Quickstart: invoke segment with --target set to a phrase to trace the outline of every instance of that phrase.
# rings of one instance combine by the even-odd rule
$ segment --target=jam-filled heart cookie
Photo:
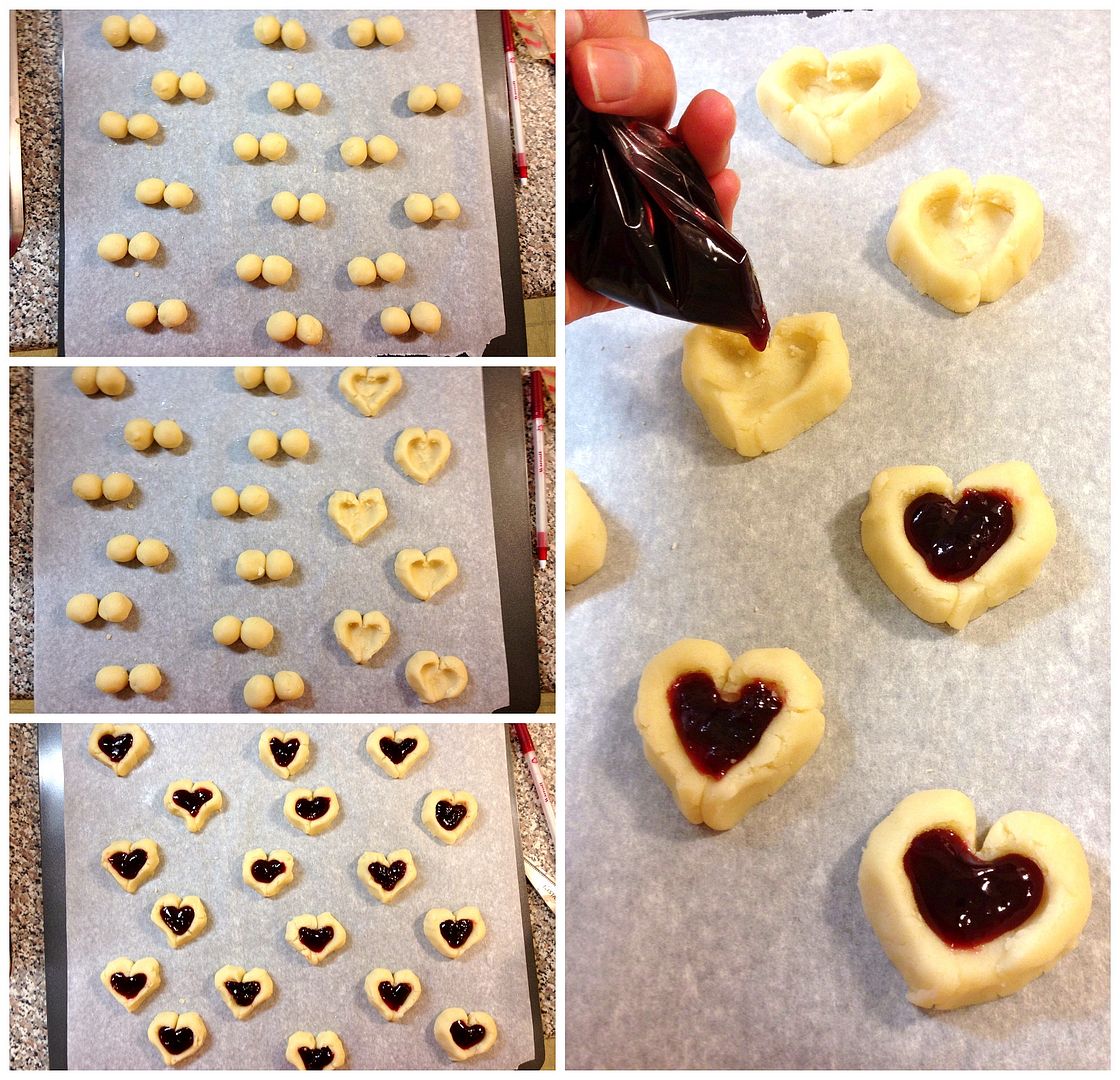
[[[264,849],[258,848],[247,852],[243,859],[243,881],[265,898],[272,898],[294,881],[295,860],[291,853],[280,848],[266,853]]]
[[[290,791],[284,799],[284,815],[291,824],[308,835],[316,835],[322,832],[332,824],[339,812],[339,800],[332,787],[321,786],[314,789],[297,788]]]
[[[118,777],[125,777],[150,752],[151,744],[145,732],[137,725],[97,724],[92,730],[87,746],[90,755],[113,770]]]
[[[113,841],[101,852],[101,865],[126,892],[134,893],[149,879],[153,876],[160,863],[159,850],[157,845],[152,839],[144,839],[134,843],[124,840]]]
[[[148,1039],[160,1053],[166,1066],[177,1065],[200,1051],[205,1043],[208,1033],[205,1023],[197,1012],[178,1013],[167,1011],[155,1015],[148,1028]]]
[[[382,649],[389,640],[392,630],[390,620],[380,611],[370,611],[363,614],[355,609],[347,609],[337,614],[333,626],[336,642],[356,665],[366,663]]]
[[[311,744],[309,736],[303,731],[282,731],[277,728],[268,728],[261,734],[258,745],[258,752],[261,761],[283,779],[290,779],[302,771],[309,761]]]
[[[161,971],[159,961],[149,956],[133,962],[127,957],[119,957],[109,962],[101,973],[101,981],[110,994],[129,1012],[135,1012],[154,994],[161,984]]]
[[[457,698],[466,690],[469,680],[466,666],[458,657],[450,655],[441,656],[431,650],[422,650],[413,654],[407,662],[405,674],[406,680],[422,703],[435,704],[443,700]]]
[[[215,974],[214,985],[236,1019],[243,1020],[247,1018],[262,1004],[271,997],[274,991],[274,984],[268,972],[262,968],[254,968],[247,971],[242,967],[228,965],[223,967]]]
[[[181,779],[168,784],[163,801],[165,809],[170,813],[183,819],[188,830],[193,833],[200,832],[211,815],[223,809],[223,796],[217,785],[210,781],[196,782],[186,779]]]
[[[344,1067],[346,1060],[345,1049],[338,1035],[332,1031],[324,1031],[317,1034],[305,1031],[292,1033],[289,1038],[285,1054],[286,1060],[300,1071],[330,1071]]]
[[[402,378],[398,369],[390,367],[374,368],[348,367],[340,374],[338,382],[339,389],[348,402],[364,416],[369,417],[377,416],[382,409],[402,388]]]
[[[359,859],[357,865],[358,877],[374,896],[384,904],[392,903],[415,880],[417,873],[411,852],[406,849],[399,849],[388,854],[366,851]]]
[[[633,717],[643,741],[646,758],[672,792],[683,815],[691,822],[724,831],[738,823],[748,810],[781,788],[813,755],[824,733],[823,690],[819,679],[796,652],[783,648],[750,650],[734,660],[720,644],[700,639],[682,639],[652,658],[644,667]]]
[[[183,897],[168,893],[156,900],[151,911],[151,921],[164,932],[172,948],[178,948],[196,938],[207,925],[208,919],[206,910],[200,898],[194,895]]]
[[[425,553],[417,548],[400,550],[395,558],[394,573],[404,588],[413,596],[422,601],[428,601],[458,577],[458,565],[450,548],[444,546],[431,549]]]
[[[317,965],[346,944],[347,936],[344,928],[329,912],[324,912],[317,916],[306,914],[295,917],[287,923],[284,939],[313,965]]]
[[[486,936],[486,927],[479,909],[475,906],[466,906],[454,912],[447,908],[431,909],[426,913],[424,921],[424,933],[435,949],[448,958],[455,959],[480,942]]]
[[[1023,462],[1006,462],[973,472],[955,488],[947,475],[935,466],[891,467],[875,476],[861,521],[861,545],[882,580],[913,613],[930,623],[945,623],[956,629],[1032,585],[1056,539],[1056,525],[1052,508],[1033,469]]]
[[[386,724],[375,729],[367,738],[366,749],[371,758],[386,774],[395,779],[402,779],[428,754],[430,744],[426,733],[418,725],[408,725],[396,730]]]
[[[928,790],[906,797],[870,834],[859,867],[859,887],[864,911],[886,954],[906,980],[909,1001],[924,1008],[946,1010],[989,1001],[1014,993],[1046,971],[1076,946],[1091,909],[1091,893],[1088,866],[1080,843],[1068,828],[1047,814],[1018,811],[1003,816],[991,827],[978,850],[975,808],[966,794],[952,790]]]
[[[486,1052],[494,1045],[498,1034],[496,1022],[490,1014],[481,1011],[468,1013],[461,1008],[447,1008],[438,1015],[433,1026],[433,1032],[437,1042],[453,1061],[461,1061]]]
[[[386,968],[376,968],[369,973],[364,982],[364,989],[370,1004],[380,1012],[384,1019],[390,1022],[396,1022],[402,1019],[409,1009],[419,1000],[422,990],[419,978],[409,968],[393,972]]]
[[[451,442],[446,432],[438,429],[425,430],[419,427],[411,427],[400,433],[394,448],[394,459],[404,473],[421,484],[427,484],[443,470],[450,456]]]
[[[453,844],[459,842],[475,822],[478,812],[477,800],[469,793],[464,791],[451,792],[447,789],[438,789],[429,793],[422,806],[421,819],[432,835],[446,844]]]

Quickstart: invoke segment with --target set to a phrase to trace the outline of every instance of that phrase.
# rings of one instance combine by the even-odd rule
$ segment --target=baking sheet
[[[708,85],[730,92],[740,119],[730,164],[744,177],[735,228],[750,250],[772,319],[817,309],[836,312],[851,352],[853,394],[841,409],[774,455],[747,462],[713,440],[679,378],[682,325],[631,311],[595,317],[568,328],[567,457],[605,516],[610,541],[604,571],[567,595],[568,774],[580,778],[568,791],[568,986],[595,980],[596,993],[568,995],[566,1019],[568,1067],[1101,1068],[1109,1064],[1109,156],[1108,15],[1062,12],[863,13],[650,24],[675,64],[680,107]],[[929,1016],[905,1002],[905,988],[862,915],[855,878],[868,831],[912,790],[954,786],[974,797],[982,828],[1014,808],[1049,812],[1070,826],[1086,848],[1095,895],[1079,949],[1009,1001]],[[769,645],[796,648],[824,682],[826,733],[817,754],[788,785],[722,836],[687,824],[645,759],[631,716],[642,666],[660,649],[689,634],[720,641],[733,653]],[[858,521],[872,476],[887,465],[938,464],[953,477],[1013,457],[1033,464],[1054,504],[1059,538],[1034,587],[958,633],[920,622],[886,589],[861,551]],[[1016,174],[1034,183],[1046,208],[1046,244],[1029,277],[1001,299],[962,318],[917,295],[885,256],[885,234],[900,192],[910,180],[943,167]],[[899,46],[916,68],[924,97],[914,114],[846,167],[822,169],[779,138],[754,105],[754,86],[765,65],[795,44],[832,51],[886,41]]]
[[[162,1064],[145,1033],[158,1011],[199,1011],[209,1030],[207,1045],[181,1068],[284,1068],[287,1037],[296,1030],[336,1030],[347,1050],[347,1068],[458,1068],[436,1044],[430,1028],[441,1009],[457,1005],[492,1013],[500,1033],[493,1050],[466,1063],[467,1068],[512,1068],[534,1057],[534,1039],[505,738],[501,725],[425,724],[432,745],[428,756],[405,780],[393,781],[371,762],[363,745],[373,725],[321,724],[309,730],[313,757],[296,781],[283,781],[258,761],[259,724],[148,724],[153,751],[127,778],[119,779],[86,752],[89,725],[63,725],[67,862],[68,1068],[151,1069]],[[430,907],[458,907],[476,903],[487,925],[487,937],[456,962],[437,954],[423,934],[423,916]],[[441,786],[472,791],[481,807],[471,834],[455,846],[435,840],[419,821],[420,806],[429,791]],[[161,965],[162,986],[136,1014],[129,1014],[106,993],[98,978],[104,965],[119,955],[156,957]],[[355,873],[356,860],[365,850],[392,850],[411,849],[419,876],[398,901],[386,906],[373,899]],[[246,1021],[236,1021],[213,986],[214,973],[225,964],[265,967],[275,982],[275,995]],[[162,857],[158,872],[133,895],[126,894],[100,866],[101,849],[119,838],[156,840]],[[368,1004],[361,983],[376,966],[414,970],[422,984],[422,997],[402,1021],[390,1025]],[[289,918],[324,911],[332,913],[347,931],[347,945],[315,968],[283,941]],[[318,837],[306,837],[283,819],[282,801],[290,787],[324,785],[335,787],[342,808],[335,824]],[[150,918],[151,905],[166,892],[199,895],[208,910],[209,924],[196,939],[174,951]],[[161,807],[166,784],[184,777],[217,783],[225,806],[195,835]],[[288,849],[296,859],[296,881],[271,901],[256,894],[241,881],[242,854],[255,847]]]
[[[230,368],[128,368],[129,390],[119,398],[86,398],[71,384],[69,368],[38,369],[35,374],[35,694],[39,712],[245,712],[243,685],[252,674],[294,670],[303,675],[307,691],[301,700],[271,705],[269,712],[490,712],[509,703],[480,368],[403,367],[403,390],[374,418],[363,417],[343,399],[337,387],[338,369],[292,367],[293,389],[282,396],[239,388]],[[404,679],[404,668],[413,651],[428,649],[462,658],[471,680],[461,697],[429,707],[421,704]],[[460,567],[458,579],[425,604],[407,594],[392,572],[396,552],[406,547],[430,548],[449,545]],[[427,486],[411,481],[393,462],[393,444],[404,427],[443,428],[453,443],[445,471]],[[357,491],[380,486],[389,510],[387,521],[359,546],[347,540],[325,514],[330,495],[337,489]],[[335,642],[332,620],[344,609],[380,610],[391,620],[392,637],[369,665],[354,665]],[[134,612],[124,624],[75,624],[65,617],[65,603],[75,593],[122,591],[134,601]],[[101,665],[156,662],[165,681],[154,695],[103,695],[92,683]],[[183,450],[135,452],[122,441],[123,424],[135,416],[177,419],[186,436]],[[219,646],[210,628],[224,614],[265,616],[277,629],[271,645],[259,651]],[[103,553],[108,538],[119,533],[164,539],[173,554],[162,569],[112,563]],[[83,503],[70,493],[72,477],[87,470],[103,475],[118,470],[131,474],[138,487],[127,503]],[[282,454],[262,463],[247,453],[247,435],[257,428],[308,430],[313,450],[302,462]],[[252,548],[289,550],[297,568],[287,581],[245,583],[233,570],[239,552]],[[259,517],[222,518],[210,508],[210,494],[219,486],[241,487],[258,482],[270,491],[270,507]]]
[[[159,11],[154,18],[160,32],[149,47],[110,48],[99,33],[104,11],[65,11],[64,101],[65,345],[68,355],[412,355],[478,355],[505,327],[476,18],[471,11],[400,11],[406,37],[394,47],[355,48],[346,35],[347,24],[366,11],[276,11],[278,19],[299,18],[309,39],[302,51],[258,44],[251,33],[256,11]],[[391,337],[379,327],[382,307],[411,305],[421,299],[436,303],[444,316],[440,334]],[[193,313],[181,329],[136,329],[124,323],[124,311],[133,300],[181,297]],[[95,251],[104,233],[144,231],[154,232],[163,245],[155,261],[106,264]],[[276,309],[317,315],[325,327],[324,343],[315,347],[273,342],[264,331],[267,318]],[[402,282],[357,288],[349,282],[345,265],[355,255],[375,256],[397,250],[409,265]],[[383,134],[395,138],[401,151],[392,163],[351,168],[342,163],[337,147],[349,136]],[[403,199],[411,192],[455,193],[464,211],[457,221],[414,225],[403,215]],[[285,255],[296,267],[291,281],[280,288],[238,280],[235,261],[247,252]],[[211,89],[201,100],[160,101],[150,90],[151,76],[162,69],[200,71]],[[110,109],[127,115],[147,111],[161,123],[155,139],[114,142],[97,131],[99,114]],[[446,81],[463,87],[463,103],[451,113],[413,115],[405,103],[412,85]],[[133,196],[137,181],[152,176],[187,182],[196,198],[186,210],[140,205]],[[284,222],[271,213],[271,197],[280,191],[322,193],[329,209],[321,223]],[[265,95],[274,80],[318,83],[325,98],[314,112],[274,110]],[[281,161],[242,163],[231,151],[236,134],[285,134],[289,148]]]

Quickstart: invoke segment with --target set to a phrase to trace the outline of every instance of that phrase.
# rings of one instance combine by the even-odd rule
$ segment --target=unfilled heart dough
[[[390,367],[377,368],[347,367],[341,374],[338,381],[339,389],[348,402],[352,405],[364,416],[371,417],[377,416],[387,402],[393,398],[402,388],[402,378],[398,369]]]
[[[412,655],[406,665],[406,681],[423,703],[432,704],[461,695],[467,687],[469,679],[465,664],[456,656],[441,656],[430,650],[422,650]]]
[[[406,474],[421,484],[426,484],[441,472],[448,460],[451,450],[451,441],[444,431],[437,429],[425,430],[419,427],[412,427],[403,431],[397,439],[394,449],[394,457],[397,463]]]
[[[372,611],[362,614],[353,608],[341,612],[336,617],[333,625],[336,641],[355,664],[366,663],[384,647],[391,635],[391,625],[387,617],[379,611]]]
[[[404,549],[397,554],[394,566],[396,577],[410,594],[422,601],[428,601],[458,577],[458,567],[452,551],[446,547],[436,547],[425,553],[419,549]]]
[[[922,177],[904,190],[887,235],[887,254],[919,293],[927,295],[948,309],[961,314],[973,311],[981,302],[994,302],[1026,276],[1043,245],[1043,206],[1037,192],[1028,182],[1012,176],[991,175],[980,178],[974,189],[968,175],[959,169],[948,169]]]
[[[767,349],[759,354],[744,336],[710,326],[695,326],[685,337],[681,376],[686,389],[698,405],[711,432],[721,444],[748,458],[779,449],[834,411],[847,399],[851,388],[848,350],[835,315],[825,312],[785,317],[774,326]]]
[[[349,491],[338,490],[331,495],[328,505],[328,515],[342,533],[354,544],[361,543],[387,519],[387,505],[380,488],[371,488],[363,491],[359,494]]]
[[[897,48],[886,44],[836,53],[830,58],[815,48],[794,47],[767,68],[756,86],[756,98],[761,110],[780,135],[799,149],[806,157],[822,165],[847,163],[883,134],[908,116],[921,99],[916,74],[911,64]]]

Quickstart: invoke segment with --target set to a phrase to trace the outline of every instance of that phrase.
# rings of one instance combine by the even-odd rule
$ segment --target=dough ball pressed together
[[[283,157],[286,152],[288,145],[286,138],[282,134],[271,132],[266,134],[259,140],[259,152],[261,156],[270,161],[276,161]]]
[[[322,99],[322,90],[316,83],[302,83],[295,90],[295,100],[303,110],[312,110],[318,107]]]
[[[147,695],[154,692],[162,685],[162,674],[156,665],[149,663],[143,663],[131,669],[128,681],[130,687],[134,692]]]
[[[235,266],[235,271],[239,279],[246,282],[251,282],[260,277],[263,267],[263,261],[260,256],[250,253],[239,258]],[[238,368],[237,371],[250,370]],[[260,380],[258,379],[254,386],[259,384]],[[263,371],[256,367],[255,371]]]
[[[134,327],[143,328],[148,326],[155,321],[157,314],[157,308],[149,301],[137,301],[130,304],[126,310],[125,317],[127,322]]]
[[[406,268],[405,260],[395,252],[387,252],[377,257],[375,265],[377,273],[385,282],[394,283],[400,280],[404,275]]]
[[[397,156],[399,149],[397,143],[387,135],[377,135],[369,140],[367,149],[370,158],[377,163],[382,164],[389,162]]]
[[[413,306],[410,312],[410,318],[412,326],[424,333],[434,334],[439,332],[442,322],[441,312],[436,305],[426,301],[420,301]]]
[[[123,690],[128,683],[128,671],[119,665],[111,665],[100,668],[95,677],[95,685],[97,689],[106,694],[115,694]]]
[[[436,89],[436,104],[442,111],[450,111],[454,109],[462,102],[462,90],[457,84],[449,83],[442,83]]]
[[[246,485],[237,497],[237,506],[246,513],[252,516],[257,516],[267,510],[270,498],[267,489],[260,485]]]
[[[158,307],[157,316],[161,325],[168,328],[176,328],[185,323],[189,315],[189,310],[184,302],[180,299],[169,299],[162,302]]]
[[[281,438],[281,447],[285,453],[294,458],[301,459],[306,456],[310,448],[310,442],[308,433],[301,429],[291,429],[283,434]]]
[[[141,232],[132,237],[128,244],[128,254],[142,261],[150,261],[154,259],[159,250],[160,242],[151,232]]]
[[[376,34],[374,22],[366,17],[352,20],[348,25],[347,32],[350,42],[358,47],[367,47],[376,41]]]
[[[295,336],[297,325],[296,315],[288,311],[279,311],[271,314],[266,322],[266,333],[273,340],[279,342],[287,342]]]
[[[270,580],[284,580],[291,576],[294,570],[294,561],[288,552],[281,549],[274,549],[266,556],[266,574]]]
[[[158,122],[150,114],[140,113],[131,115],[127,122],[127,132],[134,137],[144,140],[152,138],[159,130]]]
[[[347,265],[348,277],[353,284],[361,286],[370,284],[376,280],[378,273],[374,262],[365,256],[359,256],[351,259]]]
[[[128,252],[128,238],[121,233],[110,233],[102,237],[97,246],[97,254],[103,259],[110,262],[116,262],[123,258]]]
[[[288,19],[281,28],[281,39],[284,45],[290,49],[299,50],[303,48],[307,41],[307,36],[300,22],[294,19]]]
[[[411,323],[408,313],[402,308],[396,306],[384,308],[380,314],[380,321],[382,328],[385,332],[398,337],[408,332],[411,327]]]
[[[121,501],[131,495],[135,487],[133,479],[126,473],[114,472],[105,477],[103,483],[103,494],[106,499],[113,502]]]
[[[359,166],[366,161],[368,152],[366,141],[358,136],[352,136],[344,140],[340,147],[340,155],[344,163],[353,167]],[[104,131],[112,137],[120,137],[111,135],[109,131]]]
[[[115,48],[123,47],[130,39],[129,22],[120,15],[109,15],[101,22],[101,33],[104,39]]]
[[[193,201],[194,195],[193,190],[183,182],[173,182],[165,186],[163,194],[163,200],[167,205],[177,209],[186,207]]]
[[[239,495],[231,486],[221,486],[211,494],[211,506],[220,515],[228,517],[236,513],[239,507]]]
[[[97,617],[99,604],[98,599],[95,595],[87,593],[74,595],[68,600],[65,610],[66,615],[71,621],[81,624],[85,624]]]
[[[184,436],[179,425],[174,420],[165,419],[160,421],[154,426],[153,435],[155,442],[162,447],[168,449],[176,449],[182,444]]]
[[[241,623],[239,633],[240,640],[248,647],[257,650],[267,648],[274,638],[274,627],[268,620],[258,616],[251,616]]]
[[[428,196],[421,193],[413,193],[407,196],[404,205],[404,211],[409,220],[415,223],[422,223],[427,221],[432,217],[434,210],[433,202]]]
[[[259,143],[256,137],[250,133],[242,133],[236,137],[233,143],[234,154],[241,160],[247,162],[254,160],[259,154]]]
[[[96,474],[90,473],[83,473],[74,478],[71,485],[73,494],[86,501],[96,501],[102,497],[102,478]]]
[[[293,269],[292,264],[287,258],[276,255],[270,255],[265,258],[262,267],[262,275],[269,284],[279,286],[287,283],[291,279]],[[282,393],[286,391],[273,390],[277,393]],[[267,369],[271,370],[283,370],[281,369]]]
[[[238,617],[231,615],[220,617],[213,625],[212,634],[214,639],[217,643],[228,646],[233,644],[240,639],[242,622]]]
[[[424,113],[435,107],[437,100],[437,93],[435,89],[425,84],[421,84],[412,88],[408,94],[407,105],[410,110],[415,113]]]
[[[179,91],[186,97],[193,100],[197,100],[205,95],[207,88],[205,80],[198,72],[190,71],[181,76],[179,80]]]
[[[267,100],[276,110],[284,110],[291,107],[295,101],[295,89],[291,83],[284,81],[276,81],[270,84],[267,93]]]
[[[129,35],[134,42],[141,45],[148,44],[154,39],[156,32],[156,26],[149,17],[143,14],[135,14],[127,21]]]
[[[317,345],[321,343],[323,338],[323,327],[321,321],[309,314],[301,314],[297,321],[296,335],[299,341],[308,345]]]
[[[248,438],[248,448],[250,453],[259,460],[267,460],[273,458],[279,450],[279,438],[275,432],[267,429],[255,429]]]
[[[136,551],[136,558],[143,566],[154,567],[163,565],[167,560],[170,554],[167,545],[160,540],[148,538],[138,544]]]
[[[121,534],[111,538],[106,544],[106,555],[112,561],[123,564],[132,561],[136,556],[139,542],[136,537],[128,534]]]
[[[275,215],[284,220],[290,220],[295,217],[300,205],[299,199],[291,192],[283,191],[276,194],[272,200],[271,207]]]
[[[103,597],[98,604],[97,613],[105,621],[115,623],[123,623],[129,616],[133,607],[132,600],[120,592],[112,592]]]
[[[264,382],[268,390],[275,394],[282,395],[292,388],[292,379],[286,367],[280,366],[269,366],[264,369]],[[267,279],[274,284],[281,284],[291,276],[291,265],[287,260],[277,256],[270,256],[286,267],[286,276],[281,280],[273,281],[271,277]]]
[[[166,185],[162,179],[156,178],[148,178],[136,184],[135,197],[138,202],[147,205],[154,205],[163,200]]]
[[[124,139],[128,134],[128,120],[123,114],[113,111],[107,111],[100,114],[98,125],[100,132],[110,138],[117,140]]]
[[[248,549],[239,554],[236,564],[236,574],[245,581],[255,581],[265,576],[266,558],[265,553],[258,549]]]
[[[451,193],[442,193],[433,202],[433,214],[439,220],[457,220],[461,213],[461,208],[456,198]]]
[[[404,36],[404,28],[399,18],[390,15],[378,18],[375,25],[376,39],[384,45],[391,46],[400,42]]]
[[[311,223],[318,222],[324,217],[326,210],[326,204],[322,196],[316,193],[309,193],[302,196],[299,201],[298,208],[299,215],[302,220]]]
[[[279,40],[281,33],[281,25],[278,19],[273,15],[265,15],[257,18],[253,25],[253,33],[257,41],[263,44],[271,44]]]
[[[154,436],[154,426],[150,421],[144,418],[135,418],[126,423],[123,432],[124,442],[137,451],[147,450],[152,444]]]
[[[276,697],[275,690],[272,679],[268,675],[259,674],[253,676],[247,681],[243,690],[243,697],[245,702],[250,708],[259,709],[266,708],[273,703]]]
[[[151,81],[151,88],[154,94],[162,100],[169,101],[179,93],[179,78],[176,72],[169,70],[161,70],[154,75]]]

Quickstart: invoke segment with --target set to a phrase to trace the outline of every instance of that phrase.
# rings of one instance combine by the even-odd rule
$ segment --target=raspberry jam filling
[[[945,582],[958,582],[973,575],[994,555],[1010,536],[1014,525],[1012,501],[1002,492],[966,490],[957,502],[932,492],[918,496],[908,505],[904,514],[905,534],[912,547],[922,556],[931,574]]]

